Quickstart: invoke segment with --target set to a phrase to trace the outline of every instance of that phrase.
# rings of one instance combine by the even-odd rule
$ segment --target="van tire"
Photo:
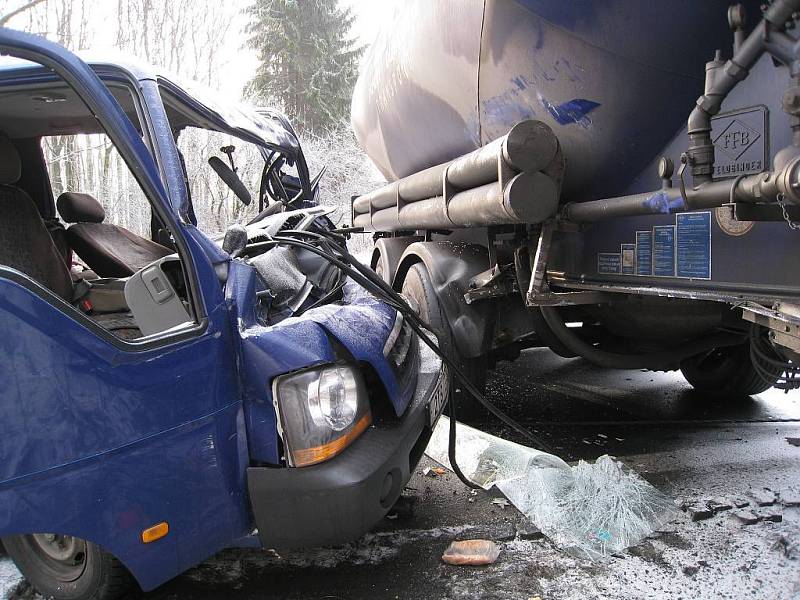
[[[482,394],[485,390],[486,384],[487,365],[485,357],[469,358],[462,357],[456,347],[455,340],[432,283],[429,272],[423,263],[416,263],[410,267],[403,281],[401,294],[414,300],[419,307],[419,315],[438,336],[441,348],[447,356],[457,364],[470,381]],[[456,377],[452,376],[450,393],[455,403],[456,418],[461,421],[476,421],[485,420],[489,412],[468,393],[464,391]]]
[[[2,542],[7,552],[28,582],[44,597],[59,600],[119,600],[137,588],[135,581],[126,568],[112,555],[91,542],[68,536],[52,536],[52,533],[38,535],[19,535],[4,537]],[[50,537],[68,540],[74,549],[70,557],[54,558],[53,551],[47,549]]]
[[[777,373],[772,381],[764,380],[752,363],[749,344],[718,348],[708,352],[683,360],[680,365],[681,372],[687,381],[696,389],[714,398],[750,396],[761,393],[773,386],[781,373]]]

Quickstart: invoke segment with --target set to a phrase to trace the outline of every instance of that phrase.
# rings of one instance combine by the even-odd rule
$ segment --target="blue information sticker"
[[[620,253],[598,253],[598,259],[597,270],[599,274],[617,274],[621,273],[621,260]]]
[[[648,276],[652,275],[652,253],[653,249],[652,242],[652,231],[636,231],[636,274],[641,275]]]
[[[668,226],[653,226],[653,275],[663,277],[675,277],[675,226],[672,225]]]
[[[621,270],[622,274],[633,275],[635,274],[636,264],[635,259],[636,245],[632,243],[623,243],[621,246]]]
[[[676,265],[677,277],[688,278],[711,279],[711,212],[700,212],[698,213],[681,213],[676,215]]]

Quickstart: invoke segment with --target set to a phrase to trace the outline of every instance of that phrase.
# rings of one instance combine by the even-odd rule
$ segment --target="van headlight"
[[[337,364],[277,377],[273,384],[273,396],[278,414],[289,464],[296,467],[313,465],[329,459],[341,452],[371,424],[372,419],[363,378],[358,370],[346,364]]]

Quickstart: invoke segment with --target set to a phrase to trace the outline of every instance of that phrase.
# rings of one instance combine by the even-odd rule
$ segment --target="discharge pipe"
[[[800,0],[775,0],[766,10],[763,18],[752,32],[744,39],[742,31],[744,16],[741,5],[729,11],[729,21],[735,35],[734,56],[724,64],[718,51],[713,60],[706,64],[705,92],[698,100],[688,119],[689,146],[681,161],[692,170],[693,187],[686,188],[680,170],[680,189],[665,186],[660,190],[581,203],[568,203],[561,210],[562,219],[580,223],[589,223],[620,217],[662,214],[712,208],[735,202],[774,203],[784,200],[800,206],[800,135],[794,135],[794,144],[776,154],[773,171],[724,181],[713,180],[714,149],[711,133],[711,118],[718,113],[724,100],[737,83],[745,78],[754,64],[766,52],[788,65],[793,77],[800,78],[800,62],[797,55],[798,42],[782,31],[786,24],[800,8]],[[784,110],[793,117],[793,124],[800,133],[800,87],[789,88],[784,98]],[[660,175],[667,180],[671,179],[672,172]]]
[[[733,180],[709,181],[697,187],[683,190],[669,187],[644,193],[585,202],[568,203],[561,209],[561,217],[566,220],[579,223],[588,223],[623,217],[664,214],[693,210],[709,209],[735,202],[762,203],[775,203],[781,198],[800,206],[800,156],[796,156],[778,170],[737,178]]]
[[[770,40],[771,36],[781,36],[781,32],[787,22],[800,8],[800,0],[774,0],[766,10],[763,18],[746,38],[735,43],[736,50],[732,58],[723,65],[719,54],[706,65],[706,77],[704,94],[698,100],[688,119],[687,126],[689,141],[687,156],[688,163],[691,167],[695,187],[712,180],[714,160],[714,148],[711,136],[711,118],[718,113],[724,100],[737,83],[746,78],[750,70],[771,44],[783,49],[785,45],[780,37]],[[790,52],[794,49],[787,45],[786,50]],[[729,21],[734,15],[729,11]]]

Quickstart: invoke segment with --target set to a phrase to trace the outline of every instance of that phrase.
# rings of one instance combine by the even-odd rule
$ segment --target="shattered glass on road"
[[[573,468],[556,456],[511,442],[458,423],[456,457],[460,468],[469,479],[487,490],[494,486],[561,549],[576,557],[603,560],[636,544],[674,519],[677,511],[672,500],[624,465],[608,455],[601,456],[593,464],[581,460]],[[441,417],[425,453],[443,465],[449,466],[448,453],[449,419]]]

